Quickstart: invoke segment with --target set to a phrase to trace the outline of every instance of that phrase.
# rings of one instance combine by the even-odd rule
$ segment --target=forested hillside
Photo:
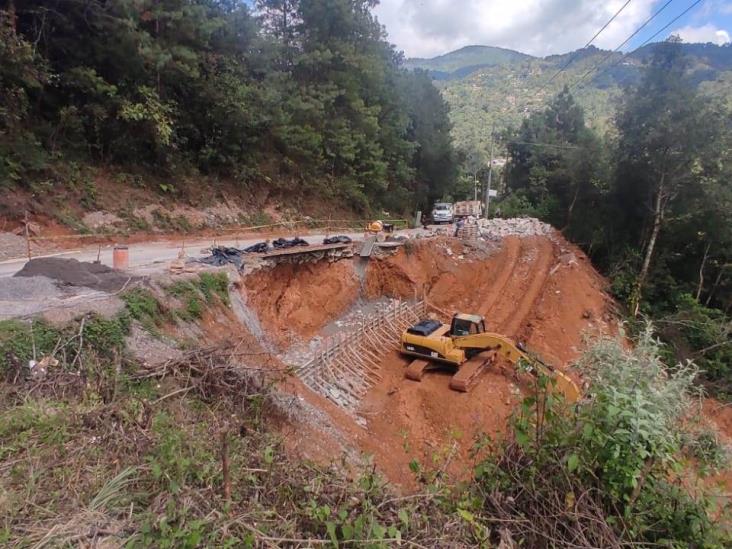
[[[430,60],[407,60],[407,66],[428,70],[450,106],[456,146],[466,151],[476,148],[483,150],[488,148],[490,129],[492,125],[498,132],[509,126],[517,126],[528,114],[541,110],[547,101],[568,85],[584,111],[588,125],[602,133],[612,126],[611,121],[624,88],[639,82],[643,67],[647,64],[655,44],[649,44],[627,55],[598,49],[593,46],[565,54],[538,58],[510,51],[494,49],[504,54],[490,62],[480,62],[476,56],[495,50],[478,46],[461,49]],[[689,62],[686,70],[691,82],[706,96],[715,97],[732,105],[732,45],[718,46],[711,44],[682,44],[682,50]],[[473,56],[466,56],[465,50],[474,51]]]
[[[710,388],[717,394],[732,394],[732,324],[728,315],[732,308],[732,170],[732,117],[729,108],[699,92],[688,65],[695,60],[683,55],[684,47],[673,41],[656,46],[636,85],[629,88],[619,100],[610,138],[591,129],[587,113],[567,87],[549,102],[547,107],[530,115],[516,130],[505,132],[503,141],[508,151],[504,195],[499,205],[502,215],[533,214],[562,229],[566,236],[584,247],[597,265],[611,277],[614,293],[629,306],[630,319],[644,313],[655,320],[659,333],[669,345],[667,352],[680,362],[691,358],[703,368]]]
[[[342,201],[355,210],[382,207],[404,210],[442,194],[455,178],[455,161],[450,140],[446,106],[427,76],[402,70],[400,54],[384,39],[384,31],[370,12],[370,0],[259,0],[255,16],[246,3],[223,0],[108,1],[38,0],[23,2],[8,0],[0,11],[0,188],[28,189],[38,181],[57,192],[81,171],[109,165],[143,183],[147,176],[204,176],[212,186],[220,179],[253,190],[265,186],[291,198],[308,194]]]

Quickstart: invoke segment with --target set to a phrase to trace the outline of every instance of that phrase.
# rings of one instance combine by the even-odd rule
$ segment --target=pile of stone
[[[493,219],[482,219],[478,220],[478,224],[481,237],[491,240],[499,240],[507,236],[524,236],[551,235],[554,230],[551,226],[535,218],[515,218],[503,219],[495,218]]]

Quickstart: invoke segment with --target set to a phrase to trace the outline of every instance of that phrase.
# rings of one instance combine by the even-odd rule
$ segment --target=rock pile
[[[496,218],[492,219],[482,219],[478,220],[480,234],[483,238],[495,240],[499,240],[507,236],[524,236],[547,235],[552,234],[554,229],[549,225],[535,218],[513,218],[503,219]]]

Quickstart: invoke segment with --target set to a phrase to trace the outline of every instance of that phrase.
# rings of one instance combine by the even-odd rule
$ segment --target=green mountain
[[[607,131],[616,103],[624,88],[637,82],[643,65],[649,57],[654,46],[650,44],[627,55],[598,49],[593,46],[565,54],[540,58],[505,49],[481,46],[471,46],[431,59],[410,59],[405,62],[407,67],[424,69],[428,72],[450,106],[455,143],[459,148],[487,150],[491,126],[498,132],[509,126],[516,126],[530,113],[543,107],[548,99],[567,85],[585,109],[587,120],[592,127],[601,132]],[[732,45],[718,46],[711,44],[684,44],[683,48],[688,60],[687,73],[705,95],[719,99],[732,108]],[[568,64],[560,74],[559,70]]]
[[[531,58],[531,56],[512,50],[490,46],[479,46],[467,46],[446,54],[429,59],[413,58],[406,60],[405,67],[413,69],[420,68],[428,71],[434,79],[441,79],[460,78],[483,68],[499,65],[506,65],[522,61]]]

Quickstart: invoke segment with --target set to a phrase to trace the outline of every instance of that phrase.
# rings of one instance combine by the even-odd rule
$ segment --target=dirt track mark
[[[519,253],[521,246],[520,241],[514,238],[508,238],[505,240],[506,254],[506,259],[501,265],[501,269],[495,281],[492,285],[479,307],[479,313],[489,318],[492,309],[498,300],[503,294],[515,270],[519,257]]]
[[[525,262],[525,277],[526,283],[501,294],[499,306],[505,313],[500,323],[502,333],[510,337],[515,336],[533,308],[535,303],[540,295],[547,279],[549,271],[554,260],[554,247],[551,241],[530,239],[523,239],[524,248],[522,256],[527,257],[536,252],[537,256]],[[514,270],[514,274],[521,275]]]

